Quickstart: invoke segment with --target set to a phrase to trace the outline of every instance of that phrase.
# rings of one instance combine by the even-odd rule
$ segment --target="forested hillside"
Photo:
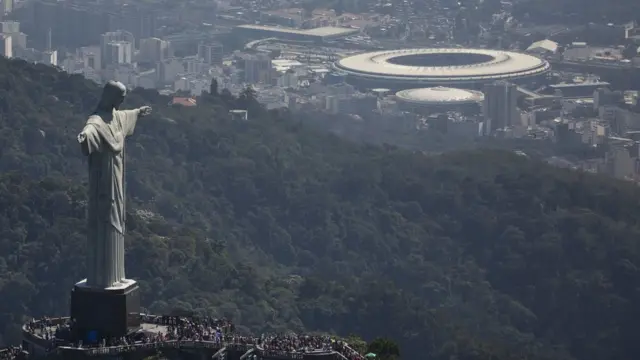
[[[127,270],[130,277],[139,279],[144,291],[143,305],[153,313],[182,309],[233,318],[242,331],[319,331],[370,338],[383,335],[399,341],[404,359],[570,359],[634,359],[640,352],[635,336],[640,310],[640,250],[640,189],[608,179],[560,170],[504,152],[468,152],[429,157],[389,147],[359,145],[308,130],[286,112],[266,112],[259,107],[248,91],[238,99],[224,93],[204,96],[193,109],[168,107],[169,99],[150,91],[134,91],[126,106],[153,105],[154,115],[141,121],[128,144],[128,205]],[[69,289],[83,275],[85,180],[86,164],[74,139],[101,92],[95,84],[42,66],[0,59],[0,320],[4,342],[18,342],[18,325],[29,316],[67,314]],[[250,109],[251,122],[231,122],[227,110],[240,107]]]

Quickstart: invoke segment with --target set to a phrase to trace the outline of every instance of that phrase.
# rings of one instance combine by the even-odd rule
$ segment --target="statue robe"
[[[125,280],[124,257],[125,208],[124,149],[125,138],[133,134],[135,126],[139,116],[139,110],[113,110],[112,113],[97,113],[89,117],[82,132],[86,137],[81,143],[82,151],[89,161],[89,186],[87,250],[86,264],[87,268],[87,286],[99,288],[117,287]]]

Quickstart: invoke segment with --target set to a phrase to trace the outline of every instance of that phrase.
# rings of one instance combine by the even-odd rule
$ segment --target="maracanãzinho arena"
[[[511,82],[522,82],[531,81],[547,73],[551,67],[546,60],[531,55],[515,52],[483,49],[445,48],[421,48],[417,49],[389,50],[363,53],[346,57],[334,63],[335,69],[347,74],[347,81],[356,86],[369,87],[386,87],[399,90],[409,88],[439,86],[478,88],[485,84],[500,80],[507,80]]]

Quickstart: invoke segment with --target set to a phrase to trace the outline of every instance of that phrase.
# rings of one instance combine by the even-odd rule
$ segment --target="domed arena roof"
[[[403,90],[397,93],[396,94],[396,99],[401,102],[425,105],[446,105],[465,104],[481,102],[484,98],[483,93],[478,91],[438,86],[440,87],[419,88]]]

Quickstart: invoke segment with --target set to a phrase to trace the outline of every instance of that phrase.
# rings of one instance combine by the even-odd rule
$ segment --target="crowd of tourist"
[[[71,326],[69,319],[54,319],[46,317],[36,320],[35,318],[25,325],[28,331],[33,334],[51,343],[51,347],[55,347],[60,340],[69,338]]]
[[[320,336],[302,335],[291,334],[287,335],[264,336],[258,340],[258,345],[266,351],[268,352],[272,351],[292,353],[299,352],[305,353],[308,352],[332,351],[332,340],[330,337]]]
[[[233,345],[254,348],[265,355],[300,358],[306,353],[325,353],[338,352],[348,360],[363,360],[364,358],[345,343],[327,336],[286,334],[280,335],[263,335],[259,337],[251,337],[236,335],[234,325],[229,320],[206,317],[155,316],[143,315],[142,322],[147,324],[156,325],[153,330],[138,332],[129,336],[115,339],[102,339],[87,343],[79,342],[69,343],[69,336],[71,332],[72,323],[68,321],[53,320],[45,318],[38,321],[33,321],[26,325],[30,332],[41,338],[50,342],[52,348],[62,346],[85,349],[94,348],[102,348],[125,347],[132,349],[136,347],[151,344],[161,345],[170,342],[201,342],[220,347]]]
[[[144,315],[142,321],[145,323],[157,324],[166,326],[168,330],[167,333],[175,339],[186,338],[191,338],[197,340],[205,340],[217,338],[221,338],[223,334],[231,334],[235,332],[235,328],[232,322],[224,318],[220,319],[209,317],[190,317],[168,316],[150,316]]]
[[[143,318],[143,322],[166,326],[166,331],[155,333],[152,338],[147,340],[158,342],[174,340],[180,341],[184,340],[197,341],[209,341],[218,343],[222,343],[225,335],[233,333],[235,329],[232,323],[225,319],[219,319],[208,317],[187,317],[165,316],[157,316],[153,317]]]
[[[20,347],[7,347],[9,348],[0,349],[0,360],[13,360],[26,358],[26,354],[24,353]]]
[[[363,360],[362,356],[352,349],[344,342],[328,336],[309,335],[301,334],[291,334],[287,335],[276,335],[264,336],[258,339],[257,346],[263,350],[266,354],[281,355],[289,354],[322,353],[337,352],[341,354],[349,360]]]

